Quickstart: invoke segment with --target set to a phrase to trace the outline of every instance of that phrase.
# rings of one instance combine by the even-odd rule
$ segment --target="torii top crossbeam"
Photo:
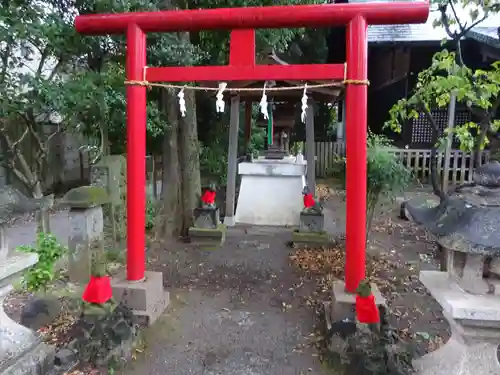
[[[429,2],[377,2],[373,3],[330,4],[282,6],[206,9],[192,10],[169,11],[87,15],[77,17],[75,23],[77,31],[84,34],[124,34],[129,24],[135,24],[145,32],[168,32],[224,29],[228,30],[241,29],[317,27],[330,27],[336,25],[346,25],[357,15],[363,16],[368,24],[405,24],[426,22],[429,12]]]
[[[425,22],[429,14],[429,2],[402,2],[304,5],[231,8],[84,15],[76,17],[75,26],[78,32],[91,35],[108,34],[126,34],[127,40],[126,64],[127,82],[127,280],[138,281],[144,279],[145,263],[145,207],[146,99],[146,86],[153,82],[219,81],[317,80],[342,81],[346,86],[346,149],[347,153],[346,180],[347,195],[346,204],[346,289],[353,293],[365,275],[366,219],[366,188],[367,178],[366,155],[367,117],[367,25],[372,24],[404,24]],[[266,28],[328,27],[336,25],[347,25],[347,39],[346,64],[277,65],[259,65],[255,63],[255,29]],[[231,30],[229,65],[223,66],[169,67],[146,68],[146,34],[150,32],[165,32],[211,30],[216,29]],[[313,154],[307,159],[314,160]]]

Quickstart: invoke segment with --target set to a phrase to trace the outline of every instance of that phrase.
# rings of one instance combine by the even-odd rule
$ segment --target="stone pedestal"
[[[69,212],[68,256],[69,264],[69,277],[71,282],[78,284],[84,284],[88,283],[91,274],[92,254],[94,243],[99,242],[103,240],[103,211],[101,206],[86,208],[71,208]]]
[[[38,259],[37,254],[20,254],[8,258],[5,260],[0,259],[0,375],[44,375],[53,367],[55,351],[53,347],[43,344],[33,331],[16,323],[7,316],[3,308],[4,301],[8,294],[12,289],[10,283],[20,276],[22,272],[36,263]]]
[[[194,227],[198,228],[207,229],[213,229],[217,228],[220,224],[220,216],[218,208],[214,207],[215,208],[195,208],[193,213],[194,215]]]
[[[472,295],[461,288],[454,279],[445,272],[433,271],[422,271],[419,278],[431,294],[442,307],[444,315],[451,327],[452,335],[448,342],[441,348],[422,357],[414,362],[415,368],[420,375],[500,375],[500,365],[497,352],[500,341],[500,299],[496,296],[490,294],[486,295]]]
[[[165,310],[169,303],[169,293],[163,289],[163,275],[159,272],[146,271],[144,280],[137,282],[133,282],[127,281],[124,274],[112,278],[113,297],[115,301],[122,303],[123,305],[132,310],[141,325],[149,325],[155,322]]]
[[[260,158],[250,163],[240,163],[238,167],[241,178],[241,182],[235,218],[236,223],[255,225],[290,226],[299,226],[299,217],[303,207],[303,200],[302,191],[305,185],[306,167],[306,162],[295,163],[295,157],[286,157],[282,160],[268,160]]]
[[[312,212],[302,211],[300,214],[300,226],[299,230],[302,232],[324,232],[324,216],[322,212]]]
[[[355,321],[355,305],[356,295],[345,291],[345,284],[343,280],[338,280],[333,283],[332,288],[332,300],[330,306],[329,320],[333,322],[346,320]],[[385,306],[386,302],[385,298],[383,297],[376,284],[371,284],[372,293],[378,306]]]
[[[190,241],[198,245],[219,247],[225,242],[226,234],[226,225],[221,224],[219,210],[217,207],[206,207],[202,208],[195,208],[193,213],[194,215],[194,226],[189,228],[188,233]]]
[[[300,219],[299,229],[294,231],[292,238],[293,245],[325,245],[334,244],[329,234],[324,231],[324,216],[322,212],[307,211],[303,210],[300,214]]]

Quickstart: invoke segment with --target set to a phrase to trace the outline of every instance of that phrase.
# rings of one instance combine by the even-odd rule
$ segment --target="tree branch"
[[[43,68],[48,57],[49,57],[48,48],[44,48],[42,52],[41,51],[41,56],[39,62],[38,67],[35,74],[35,79],[37,79],[38,80],[41,76],[43,72]]]
[[[434,194],[439,197],[442,202],[446,197],[441,188],[438,182],[437,169],[437,143],[439,135],[439,129],[431,113],[428,108],[424,105],[422,105],[421,108],[426,118],[431,125],[433,129],[433,141],[430,158],[431,156],[430,167],[430,174],[431,182]]]

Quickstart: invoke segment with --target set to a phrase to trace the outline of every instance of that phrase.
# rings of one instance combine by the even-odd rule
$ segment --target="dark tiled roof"
[[[500,38],[499,34],[500,26],[500,21],[499,23],[499,27],[476,27],[468,33],[468,37],[470,38],[489,45],[496,48],[500,48]]]
[[[425,24],[399,25],[377,25],[369,26],[368,31],[368,40],[370,44],[385,43],[413,43],[432,42],[439,43],[448,36],[442,27],[434,28],[433,25],[434,20],[440,16],[439,11],[431,11],[428,20]],[[492,37],[496,35],[497,26],[500,26],[500,14],[491,16],[478,27],[474,28],[475,33],[470,36],[484,43]],[[384,2],[397,0],[350,0],[350,2],[364,2],[379,1]],[[466,10],[461,11],[457,10],[462,16],[467,14]],[[478,34],[483,34],[483,30],[488,30],[483,37]],[[498,46],[498,36],[496,42],[493,46]]]
[[[377,25],[369,26],[368,31],[368,42],[373,44],[380,43],[405,42],[434,42],[438,43],[448,36],[446,34],[443,29],[436,29],[432,27],[432,19],[425,24],[397,25]]]

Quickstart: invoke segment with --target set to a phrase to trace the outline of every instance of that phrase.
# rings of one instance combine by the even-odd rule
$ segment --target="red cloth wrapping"
[[[110,280],[109,276],[97,277],[92,276],[83,294],[82,298],[85,302],[97,304],[103,304],[109,301],[112,297],[112,289]]]
[[[362,297],[358,295],[356,297],[356,315],[359,322],[367,324],[374,324],[380,322],[380,317],[378,308],[375,301],[375,296],[371,295],[367,297]]]
[[[310,194],[305,194],[303,199],[304,207],[306,208],[310,208],[314,206],[315,205],[315,201],[312,195],[312,194],[308,193]]]
[[[201,198],[202,202],[207,205],[212,205],[215,203],[216,193],[216,192],[208,190],[206,190],[203,194]]]

